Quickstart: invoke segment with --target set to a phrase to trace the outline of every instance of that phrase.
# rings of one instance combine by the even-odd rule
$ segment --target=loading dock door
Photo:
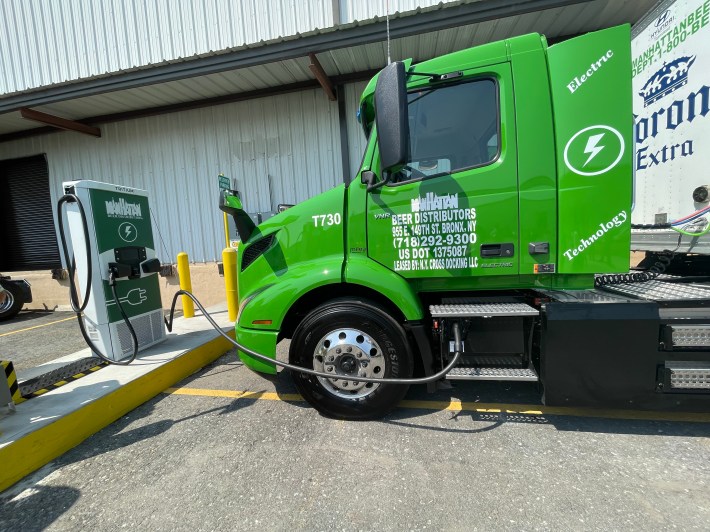
[[[57,240],[53,220],[53,212],[50,195],[47,161],[44,155],[0,161],[0,272],[59,268],[60,262]]]

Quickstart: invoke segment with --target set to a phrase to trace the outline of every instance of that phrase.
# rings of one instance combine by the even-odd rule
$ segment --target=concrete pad
[[[49,392],[18,405],[15,413],[0,419],[0,491],[8,487],[27,474],[32,472],[175,383],[215,360],[232,347],[199,313],[193,319],[175,318],[173,329],[165,341],[146,350],[129,366],[109,366]],[[207,309],[223,330],[233,336],[233,325],[228,319],[226,303]],[[64,363],[90,355],[87,349],[41,366],[41,373],[55,369]],[[23,378],[29,378],[30,372],[24,372]]]

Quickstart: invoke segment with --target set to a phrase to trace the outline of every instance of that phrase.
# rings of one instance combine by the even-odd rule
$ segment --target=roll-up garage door
[[[55,232],[50,194],[47,162],[44,155],[25,158],[0,161],[0,272],[5,273],[15,271],[60,268],[59,251]]]

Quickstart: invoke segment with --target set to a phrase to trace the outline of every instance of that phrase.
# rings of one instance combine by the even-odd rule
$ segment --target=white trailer
[[[632,250],[655,252],[669,250],[681,253],[710,254],[710,233],[703,234],[710,222],[710,0],[663,0],[632,29],[633,103],[636,137],[633,224],[663,226],[633,230],[631,244]],[[668,224],[687,233],[683,235],[669,228]]]

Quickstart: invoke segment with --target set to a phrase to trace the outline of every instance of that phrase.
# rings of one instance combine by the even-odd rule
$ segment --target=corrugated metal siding
[[[360,167],[367,142],[362,128],[360,124],[357,120],[357,110],[359,106],[361,94],[368,82],[360,82],[346,85],[345,90],[347,125],[349,156],[350,175],[354,179]]]
[[[220,171],[235,180],[249,211],[271,211],[280,203],[297,203],[342,183],[341,161],[337,104],[328,101],[319,89],[208,108],[104,125],[100,140],[69,132],[28,138],[0,144],[0,159],[47,153],[53,208],[62,193],[61,182],[82,178],[114,183],[148,190],[159,230],[154,230],[158,256],[164,261],[175,260],[177,252],[186,251],[193,262],[214,261],[220,257],[224,242],[221,213],[217,207],[217,176]],[[269,179],[274,197],[269,197]],[[161,239],[165,241],[167,251],[162,248]]]
[[[402,13],[441,4],[456,3],[461,3],[461,0],[340,0],[341,23],[346,23],[371,19],[376,16],[383,17],[387,14],[387,7],[389,7],[389,14]]]
[[[309,61],[306,57],[298,59],[286,61],[191,78],[148,86],[107,93],[41,106],[39,109],[45,112],[75,119],[190,101],[236,93],[245,92],[314,79],[308,67]],[[2,115],[0,122],[0,133],[2,130],[3,122],[8,115]]]
[[[3,0],[0,5],[0,94],[4,94],[181,59],[329,27],[333,25],[332,0],[327,0],[230,0],[205,0],[186,2],[182,0],[107,0],[99,2],[92,0]]]
[[[597,0],[587,3],[573,5],[445,29],[392,40],[390,46],[391,57],[393,61],[411,58],[416,63],[458,50],[532,32],[544,34],[549,38],[588,32],[637,19],[654,5],[655,0],[638,0],[622,2],[615,0]],[[387,62],[387,46],[384,32],[381,41],[352,48],[337,49],[319,54],[319,59],[330,76],[355,71],[382,68]],[[369,0],[362,4],[375,3]]]

